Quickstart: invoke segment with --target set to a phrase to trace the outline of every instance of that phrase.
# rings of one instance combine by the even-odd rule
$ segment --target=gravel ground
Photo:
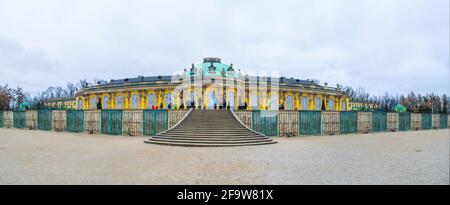
[[[143,137],[133,137],[50,132],[0,128],[0,184],[449,184],[449,129],[440,130],[388,133],[341,135],[329,136],[317,136],[286,138],[277,138],[279,144],[249,147],[207,148],[162,146],[143,143]]]

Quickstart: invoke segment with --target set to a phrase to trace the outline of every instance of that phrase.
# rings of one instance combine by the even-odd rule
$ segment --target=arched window
[[[293,108],[292,96],[290,95],[289,94],[286,98],[286,110],[292,110]]]
[[[138,109],[138,96],[135,94],[133,94],[132,97],[132,109]]]
[[[237,95],[238,101],[238,106],[245,106],[245,92],[239,85],[238,87],[238,91]]]
[[[91,109],[97,109],[97,101],[96,97],[92,97],[91,100]]]
[[[82,99],[79,99],[78,102],[78,110],[82,110],[83,106],[83,104]]]
[[[117,99],[117,103],[116,108],[118,109],[122,109],[122,104],[123,104],[122,100],[122,96],[118,96]]]
[[[329,99],[328,102],[328,106],[329,110],[334,110],[334,100],[333,99]]]
[[[342,103],[342,111],[346,111],[346,100],[343,100]]]
[[[103,98],[103,102],[102,107],[104,109],[108,109],[109,97],[108,96],[104,96]]]
[[[191,106],[192,103],[195,102],[195,96],[193,91],[190,91],[189,96],[188,94],[188,98],[186,102],[187,102],[188,106]]]
[[[316,97],[315,102],[315,110],[321,110],[322,106],[322,101],[320,97]]]
[[[256,94],[252,94],[252,99],[251,97],[252,102],[252,104],[251,102],[252,108],[253,110],[257,110],[258,108],[258,96]]]
[[[233,109],[235,105],[235,99],[234,92],[229,91],[227,95],[227,105],[231,108],[229,109]]]
[[[303,96],[302,99],[302,110],[308,110],[309,105],[308,98],[309,97]]]
[[[152,109],[152,108],[155,104],[155,96],[154,94],[150,94],[149,96],[148,94],[148,108],[151,109]]]
[[[272,94],[270,98],[270,110],[277,110],[278,108],[277,109],[278,96],[276,94]]]
[[[165,108],[168,109],[169,109],[169,104],[172,108],[173,106],[172,104],[171,106],[172,100],[172,96],[170,93],[166,95],[165,103],[166,102]]]

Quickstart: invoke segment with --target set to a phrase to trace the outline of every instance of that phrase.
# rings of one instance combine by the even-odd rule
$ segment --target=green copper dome
[[[195,65],[194,65],[186,72],[186,76],[201,76],[202,73],[205,76],[216,76],[220,77],[223,73],[226,77],[240,78],[240,74],[239,70],[232,65],[229,65],[221,63],[221,59],[219,58],[204,58],[204,59],[203,63]]]

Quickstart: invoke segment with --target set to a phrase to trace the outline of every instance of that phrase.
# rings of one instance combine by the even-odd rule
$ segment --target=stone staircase
[[[156,135],[144,141],[147,143],[167,145],[188,146],[207,146],[211,147],[216,146],[240,146],[263,145],[276,143],[276,141],[255,132],[247,128],[237,120],[231,111],[225,110],[192,110],[186,118],[173,128],[165,132]]]

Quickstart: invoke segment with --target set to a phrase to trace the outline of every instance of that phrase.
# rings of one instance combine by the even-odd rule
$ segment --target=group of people
[[[231,106],[230,105],[226,105],[226,103],[224,100],[221,105],[217,106],[217,105],[215,102],[213,109],[226,110],[224,109],[229,110]],[[150,108],[153,110],[164,109],[163,107],[164,107],[163,103],[160,103],[160,105],[154,105]],[[246,110],[248,106],[246,101],[243,106],[238,106],[238,110]],[[177,105],[174,105],[173,107],[172,103],[170,103],[167,105],[167,109],[178,109]],[[189,106],[186,106],[187,109],[194,108],[195,108],[195,104],[192,100]],[[278,109],[280,110],[284,110],[285,108],[284,104],[280,103]],[[184,104],[181,104],[179,108],[180,109],[185,109],[185,108]],[[199,105],[198,109],[202,109],[202,107],[203,106]]]

